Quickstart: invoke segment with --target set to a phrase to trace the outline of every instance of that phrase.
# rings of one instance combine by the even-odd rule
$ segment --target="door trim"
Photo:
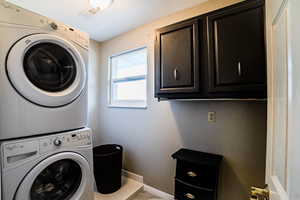
[[[289,61],[290,47],[289,19],[289,15],[288,11],[289,7],[289,0],[280,0],[276,1],[270,0],[266,0],[266,22],[267,52],[268,72],[267,70],[268,82],[268,105],[267,128],[267,146],[266,169],[266,175],[265,179],[267,184],[269,185],[270,193],[270,200],[288,200],[289,183],[289,148],[290,132],[289,128],[290,112],[291,107],[289,106],[291,102],[290,85],[291,78],[290,74],[291,66]],[[284,166],[284,180],[280,181],[274,169],[274,156],[275,152],[273,150],[275,145],[275,136],[276,126],[278,122],[277,116],[278,104],[279,98],[281,98],[280,106],[285,107],[286,116],[284,120],[286,121],[285,126],[285,133],[283,133],[286,141],[280,142],[285,145]],[[274,49],[278,48],[275,44],[274,40],[275,34],[274,36],[276,26],[279,25],[280,20],[283,20],[285,29],[283,31],[286,37],[281,39],[286,47],[283,54],[285,54],[284,66],[285,74],[279,74],[278,73],[278,66],[276,69],[276,63],[274,62],[274,58],[281,57],[282,60],[283,55],[279,56],[275,55]],[[278,98],[278,88],[277,86],[278,82],[277,77],[280,75],[281,82],[285,78],[285,97],[279,97]]]

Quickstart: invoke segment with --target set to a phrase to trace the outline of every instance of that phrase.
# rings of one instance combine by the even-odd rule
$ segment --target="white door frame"
[[[300,161],[299,157],[300,153],[300,88],[300,30],[299,26],[300,16],[300,0],[266,0],[266,14],[268,58],[268,122],[267,145],[266,176],[266,181],[269,185],[271,200],[296,200],[300,199],[300,191],[299,187],[300,183]]]
[[[283,52],[288,49],[284,47],[286,38],[282,38],[282,44],[278,39],[286,34],[287,29],[284,29],[286,17],[287,17],[285,11],[288,0],[266,0],[266,15],[267,37],[267,48],[268,52],[267,56],[268,64],[268,122],[267,145],[266,176],[266,181],[271,191],[270,200],[288,200],[286,189],[287,177],[287,156],[286,152],[288,127],[287,125],[288,119],[288,110],[287,103],[288,93],[287,68],[286,57]],[[275,151],[276,145],[283,155],[278,155],[279,153]],[[277,141],[280,137],[281,142]]]

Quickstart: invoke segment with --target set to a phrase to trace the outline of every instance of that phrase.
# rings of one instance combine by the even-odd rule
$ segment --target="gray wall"
[[[175,173],[175,161],[171,159],[171,154],[182,147],[224,155],[225,159],[222,169],[222,175],[220,200],[239,200],[246,199],[251,185],[262,185],[264,181],[266,133],[266,102],[158,102],[154,97],[154,48],[154,29],[160,27],[239,1],[237,0],[209,0],[208,2],[196,7],[180,12],[139,28],[113,39],[100,44],[92,41],[90,71],[90,93],[89,98],[90,126],[94,132],[95,145],[110,143],[117,143],[123,145],[125,149],[125,157],[124,168],[135,173],[144,176],[145,183],[168,193],[173,193],[173,180]],[[110,55],[133,48],[141,47],[146,45],[149,51],[148,98],[148,109],[120,109],[107,107],[107,83],[108,67],[107,62]],[[217,123],[207,123],[207,115],[208,111],[215,111],[217,115]]]

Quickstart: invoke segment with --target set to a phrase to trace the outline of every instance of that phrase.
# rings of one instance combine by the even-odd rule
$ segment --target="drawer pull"
[[[184,195],[186,196],[184,197],[187,197],[189,199],[195,199],[195,196],[193,194],[189,193],[188,193]]]
[[[194,172],[190,171],[186,173],[188,174],[187,175],[190,177],[197,177],[197,174]]]
[[[176,69],[174,69],[174,79],[177,80],[178,80],[178,70]]]
[[[241,76],[242,76],[242,69],[241,62],[238,62],[238,75]]]

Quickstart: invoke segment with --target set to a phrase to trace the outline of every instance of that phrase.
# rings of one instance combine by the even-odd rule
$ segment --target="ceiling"
[[[100,41],[107,40],[132,29],[180,10],[194,6],[208,0],[115,0],[112,6],[105,10],[94,15],[88,14],[89,6],[88,0],[7,0],[27,9],[62,22],[86,32],[88,32],[93,39]]]

